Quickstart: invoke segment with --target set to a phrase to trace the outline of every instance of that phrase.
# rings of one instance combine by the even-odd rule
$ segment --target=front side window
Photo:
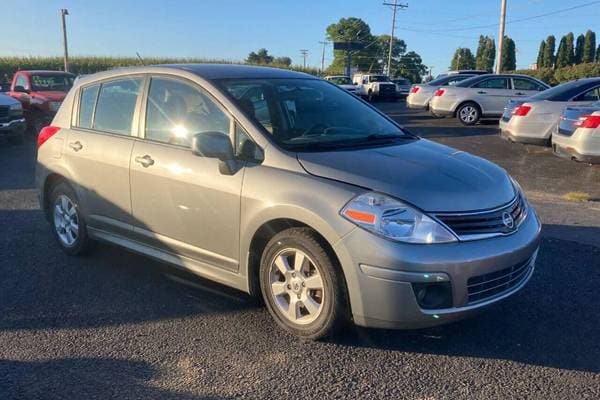
[[[84,88],[81,92],[80,99],[78,125],[79,127],[91,129],[93,125],[93,115],[100,86],[99,84],[91,86]]]
[[[113,133],[124,135],[130,135],[132,131],[133,119],[137,100],[142,82],[142,78],[126,78],[110,81],[102,84],[99,92],[94,118],[93,129]]]
[[[285,149],[303,151],[316,151],[325,147],[341,148],[346,146],[381,145],[381,141],[395,141],[414,137],[404,133],[400,128],[351,94],[340,90],[324,81],[313,79],[238,79],[219,81],[223,88],[233,99],[244,114],[264,129],[273,139],[278,144]]]
[[[508,80],[505,78],[490,78],[473,85],[474,88],[497,89],[508,89]]]
[[[68,92],[73,85],[74,81],[74,77],[70,75],[60,74],[53,75],[51,74],[42,74],[38,75],[31,75],[32,90],[37,92],[42,91],[55,91]]]
[[[186,147],[190,147],[194,135],[205,132],[219,132],[228,134],[230,130],[230,118],[205,92],[188,84],[177,80],[165,78],[152,78],[148,97],[145,130],[145,139]]]

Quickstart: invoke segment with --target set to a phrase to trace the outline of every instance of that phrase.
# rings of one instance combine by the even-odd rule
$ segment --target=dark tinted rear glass
[[[561,84],[532,96],[532,99],[554,101],[567,101],[600,83],[600,80],[581,80],[579,81],[573,81]]]
[[[475,75],[459,74],[454,74],[452,75],[448,75],[443,77],[437,78],[428,83],[429,85],[436,86],[442,86],[446,85],[451,82],[455,82],[457,83],[464,80],[468,79],[474,76]]]

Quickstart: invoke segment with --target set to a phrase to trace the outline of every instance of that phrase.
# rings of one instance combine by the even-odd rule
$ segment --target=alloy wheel
[[[56,198],[54,206],[53,218],[54,220],[54,226],[59,239],[64,246],[73,246],[77,240],[79,232],[79,218],[75,204],[66,195],[62,194]]]
[[[276,307],[282,316],[292,323],[303,325],[309,324],[317,319],[323,310],[324,300],[324,283],[319,268],[307,254],[298,249],[282,249],[272,260],[269,271],[270,283],[269,288]]]
[[[471,123],[475,122],[477,118],[478,112],[476,108],[472,106],[466,106],[460,109],[459,116],[461,120],[462,121],[466,123]]]

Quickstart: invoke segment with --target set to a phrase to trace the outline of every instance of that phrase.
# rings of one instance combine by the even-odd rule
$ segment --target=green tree
[[[542,40],[539,47],[537,59],[537,68],[543,68],[545,65],[544,56],[545,52],[545,48],[546,44],[545,40]]]
[[[390,36],[385,34],[375,37],[375,43],[369,49],[371,54],[370,55],[371,62],[369,67],[369,71],[376,71],[383,72],[384,68],[387,68],[387,63],[389,51],[389,44]],[[402,40],[395,37],[392,46],[392,55],[391,70],[388,74],[391,76],[395,76],[400,65],[400,62],[406,51],[406,43]]]
[[[545,46],[543,59],[544,63],[542,67],[547,68],[553,68],[555,60],[554,51],[555,53],[556,38],[552,35],[547,37]]]
[[[451,62],[450,70],[475,69],[475,58],[469,48],[459,48],[455,52]]]
[[[360,43],[365,47],[361,50],[354,51],[352,55],[352,66],[364,71],[368,71],[376,57],[382,57],[382,53],[376,54],[382,49],[377,45],[379,41],[372,35],[368,24],[360,18],[351,17],[347,18],[342,18],[336,23],[329,25],[326,29],[328,40],[335,42],[349,42]],[[347,52],[343,50],[334,50],[334,59],[328,70],[332,73],[340,73],[344,71],[344,67],[346,62]]]
[[[588,30],[585,35],[584,47],[583,51],[582,62],[587,63],[594,62],[595,60],[596,39],[594,31]]]
[[[257,52],[250,52],[247,59],[246,60],[247,63],[252,64],[269,64],[273,62],[274,57],[268,54],[268,50],[264,48],[260,48]]]
[[[396,76],[400,76],[408,79],[414,83],[420,83],[423,77],[428,71],[426,66],[422,64],[422,59],[420,55],[413,51],[409,51],[400,58],[396,71]]]
[[[575,64],[579,64],[582,63],[583,57],[583,51],[584,47],[585,37],[582,33],[577,38],[576,43],[574,61]]]
[[[595,54],[596,59],[596,63],[600,63],[600,46],[599,44],[596,50],[596,56]]]
[[[560,68],[568,66],[573,65],[575,56],[574,55],[574,49],[573,45],[574,35],[570,33],[562,37],[557,51],[556,58],[556,68]]]
[[[290,67],[292,63],[292,61],[290,57],[277,57],[273,60],[273,64],[280,66]]]
[[[515,43],[512,39],[505,35],[503,43],[502,55],[501,66],[500,71],[512,71],[516,70],[516,48]]]
[[[495,43],[493,39],[487,36],[480,35],[478,46],[475,58],[475,68],[481,70],[492,71],[495,58]]]

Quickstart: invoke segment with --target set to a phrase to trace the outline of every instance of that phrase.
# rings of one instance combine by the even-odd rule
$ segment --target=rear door
[[[482,108],[483,114],[487,116],[500,116],[504,109],[505,104],[512,96],[509,79],[505,77],[489,77],[471,86],[473,93],[473,98]]]
[[[64,155],[66,163],[71,170],[89,227],[118,234],[127,234],[132,228],[129,171],[129,161],[137,130],[137,111],[140,105],[140,94],[145,78],[138,76],[130,76],[81,87],[77,109],[68,134]]]

